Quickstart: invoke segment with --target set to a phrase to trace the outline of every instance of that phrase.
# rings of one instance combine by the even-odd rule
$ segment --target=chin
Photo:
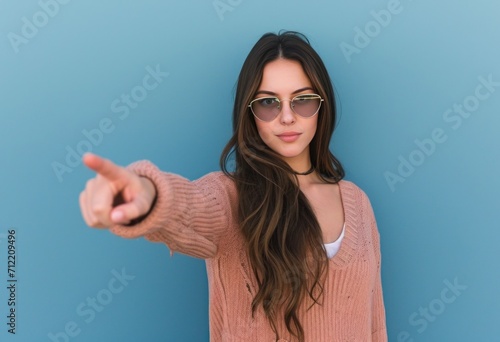
[[[275,150],[278,154],[284,158],[293,158],[298,157],[304,153],[304,150],[302,149],[287,149],[285,150]]]

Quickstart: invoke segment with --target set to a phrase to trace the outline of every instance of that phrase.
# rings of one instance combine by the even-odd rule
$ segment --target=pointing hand
[[[95,171],[98,175],[88,181],[84,190],[80,195],[79,201],[82,215],[87,225],[100,228],[109,227],[114,224],[128,224],[132,220],[141,217],[149,212],[156,195],[156,190],[153,184],[149,179],[139,176],[132,172],[92,153],[86,153],[83,157],[83,163],[89,168]]]

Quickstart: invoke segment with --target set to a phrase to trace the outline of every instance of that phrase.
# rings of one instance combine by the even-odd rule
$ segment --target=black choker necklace
[[[293,170],[294,174],[299,175],[307,175],[311,174],[314,170],[314,166],[310,166],[312,167],[308,170],[304,172],[298,172],[294,171]]]

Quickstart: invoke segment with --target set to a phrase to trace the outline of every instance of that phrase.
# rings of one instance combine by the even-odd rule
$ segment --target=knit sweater
[[[210,342],[267,342],[276,341],[276,337],[260,306],[252,318],[251,303],[258,286],[253,274],[237,219],[238,207],[238,196],[234,182],[221,172],[214,172],[192,182],[180,176],[160,171],[156,166],[148,161],[140,161],[129,165],[128,169],[151,180],[157,189],[156,203],[148,215],[141,222],[131,225],[115,225],[110,228],[112,232],[125,238],[145,237],[149,241],[165,243],[170,250],[206,260],[209,289]],[[341,180],[339,184],[344,209],[345,233],[340,250],[329,262],[329,266],[321,304],[301,308],[299,315],[305,334],[305,340],[310,342],[351,341],[365,342],[370,341],[378,342],[387,341],[384,307],[381,284],[379,235],[371,205],[365,193],[351,182]],[[294,337],[289,334],[283,322],[277,321],[279,341],[296,341]]]

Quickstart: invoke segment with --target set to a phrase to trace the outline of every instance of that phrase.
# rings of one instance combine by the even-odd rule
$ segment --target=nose
[[[291,101],[289,100],[282,100],[281,103],[280,122],[285,125],[289,125],[294,123],[296,120],[295,114],[292,109],[291,106]]]

